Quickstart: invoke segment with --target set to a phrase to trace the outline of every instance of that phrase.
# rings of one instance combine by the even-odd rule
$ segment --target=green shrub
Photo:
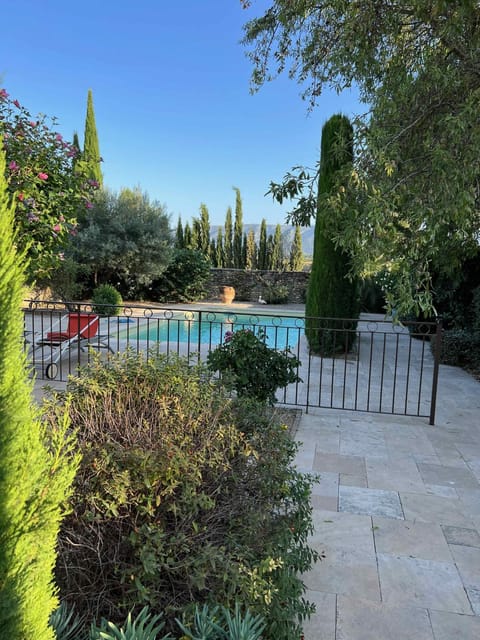
[[[189,249],[177,249],[174,253],[173,258],[160,278],[153,282],[150,289],[150,296],[152,300],[164,302],[192,302],[204,298],[206,294],[206,284],[210,276],[210,261],[201,251]]]
[[[231,402],[206,368],[152,354],[150,359],[129,352],[112,358],[106,367],[96,360],[68,385],[69,416],[78,433],[78,450],[84,455],[75,485],[71,516],[65,521],[59,540],[59,557],[56,573],[61,596],[86,619],[102,617],[118,625],[130,610],[134,616],[146,604],[155,612],[165,611],[166,630],[174,633],[171,618],[187,616],[194,603],[215,602],[231,609],[236,602],[265,618],[265,639],[288,640],[300,637],[300,622],[312,609],[302,598],[304,587],[299,575],[308,570],[318,555],[306,544],[312,529],[309,498],[312,479],[292,468],[296,447],[283,427],[260,418],[260,429],[254,430],[256,403]],[[56,395],[45,409],[47,417],[64,396]],[[235,426],[242,422],[253,426],[249,437]]]
[[[265,288],[264,297],[265,301],[270,304],[283,304],[288,302],[289,295],[289,291],[287,285],[273,284],[267,284]]]
[[[120,313],[120,309],[119,305],[123,303],[121,294],[112,285],[104,284],[98,287],[94,290],[92,295],[93,311],[99,315],[110,316],[118,315]]]
[[[248,328],[234,332],[226,331],[224,343],[208,354],[207,361],[210,370],[220,372],[227,387],[236,391],[238,397],[252,397],[262,402],[274,404],[276,400],[275,393],[278,388],[283,388],[289,384],[301,381],[298,375],[299,361],[289,349],[278,351],[267,346],[265,332],[260,329],[256,334]]]
[[[469,367],[480,372],[480,332],[475,332],[468,330],[463,330],[451,329],[443,332],[440,359],[441,363],[453,366]],[[432,348],[434,348],[434,341],[432,341]]]

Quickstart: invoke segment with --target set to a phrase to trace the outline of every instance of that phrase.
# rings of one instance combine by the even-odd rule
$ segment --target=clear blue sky
[[[250,63],[240,42],[243,24],[271,3],[264,0],[255,0],[250,10],[241,10],[239,0],[116,0],[84,0],[78,3],[67,0],[4,0],[2,7],[2,32],[0,40],[0,84],[34,114],[41,112],[58,118],[57,130],[70,140],[77,129],[82,144],[88,90],[92,89],[105,185],[113,189],[138,186],[166,206],[175,227],[179,214],[185,222],[198,214],[200,203],[207,204],[212,224],[223,224],[227,207],[235,205],[234,185],[241,189],[245,223],[259,223],[263,217],[270,223],[284,222],[286,210],[265,196],[270,180],[279,181],[293,165],[313,166],[318,159],[321,127],[327,118],[340,111],[348,116],[363,111],[353,95],[324,94],[314,112],[308,115],[306,104],[300,98],[298,85],[284,77],[268,84],[256,95],[249,95]]]

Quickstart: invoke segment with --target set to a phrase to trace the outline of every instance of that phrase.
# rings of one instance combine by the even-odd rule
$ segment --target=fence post
[[[198,364],[200,364],[201,358],[201,332],[202,316],[202,312],[200,309],[198,312],[198,342],[197,340],[198,353],[197,358]]]
[[[443,323],[441,318],[437,316],[436,327],[436,331],[434,345],[434,366],[432,383],[432,387],[430,409],[430,415],[429,424],[434,426],[435,422],[436,403],[438,384],[438,380],[441,351],[443,327]]]

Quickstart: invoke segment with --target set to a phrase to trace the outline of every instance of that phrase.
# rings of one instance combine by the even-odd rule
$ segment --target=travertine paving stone
[[[472,528],[472,523],[471,518],[467,517],[466,512],[461,503],[458,499],[448,498],[432,495],[425,495],[410,493],[400,492],[400,498],[406,520],[437,523],[468,528]]]
[[[463,584],[453,563],[439,562],[428,560],[383,554],[377,554],[382,600],[386,603],[454,612],[457,613],[472,614],[472,609],[465,593]]]
[[[480,548],[480,533],[475,529],[470,529],[445,525],[441,525],[446,541],[449,544],[467,546]]]
[[[325,453],[317,448],[317,450],[313,465],[313,470],[317,472],[328,471],[338,473],[346,473],[356,475],[366,475],[365,461],[363,457],[357,456],[349,456],[337,454]]]
[[[430,618],[435,640],[478,640],[480,637],[480,617],[468,615],[461,615],[449,612],[437,611],[430,611]]]
[[[339,511],[348,512],[364,515],[378,515],[393,518],[403,519],[404,517],[398,493],[393,491],[389,491],[365,488],[346,486],[340,486],[339,491]]]
[[[399,556],[413,557],[442,562],[453,562],[452,554],[439,524],[405,521],[373,516],[373,529],[376,552]]]
[[[334,640],[434,640],[433,634],[427,609],[417,608],[405,608],[372,602],[364,599],[358,599],[339,595],[338,599],[337,612],[337,633]]]
[[[462,467],[453,467],[441,465],[418,463],[418,469],[425,483],[440,485],[444,485],[456,488],[469,488],[480,489],[480,485],[475,477],[470,471],[464,461]]]
[[[336,608],[337,598],[336,594],[307,590],[305,598],[316,606],[316,611],[309,620],[304,623],[303,628],[305,640],[334,640],[335,636],[336,622]]]

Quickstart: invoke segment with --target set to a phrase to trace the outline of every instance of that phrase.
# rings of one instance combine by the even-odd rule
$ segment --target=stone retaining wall
[[[288,288],[288,303],[305,303],[306,291],[309,276],[309,272],[248,271],[239,269],[216,269],[211,269],[210,281],[207,285],[208,299],[219,300],[220,286],[231,286],[235,288],[235,301],[257,302],[260,295],[265,298],[266,286],[271,285],[284,286]]]

